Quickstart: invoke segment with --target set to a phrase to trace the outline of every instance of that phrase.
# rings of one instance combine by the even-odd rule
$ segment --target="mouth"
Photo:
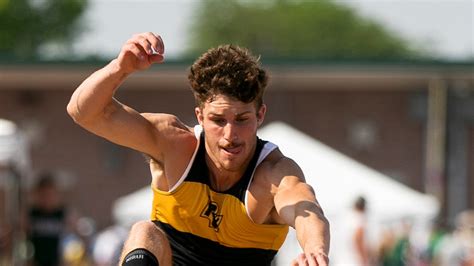
[[[242,150],[242,145],[232,145],[234,146],[226,147],[221,147],[224,152],[231,155],[235,155],[239,154]]]

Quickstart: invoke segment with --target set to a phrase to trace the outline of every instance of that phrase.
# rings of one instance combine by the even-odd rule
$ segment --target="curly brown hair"
[[[261,66],[258,58],[252,55],[247,49],[232,45],[223,45],[216,48],[212,48],[205,53],[194,62],[190,69],[188,77],[195,99],[197,106],[202,107],[206,101],[211,101],[217,94],[222,94],[245,103],[250,103],[255,101],[257,109],[263,104],[263,95],[268,79],[267,73]]]

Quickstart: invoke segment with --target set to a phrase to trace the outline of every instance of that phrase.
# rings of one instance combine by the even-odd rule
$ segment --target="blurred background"
[[[250,48],[270,73],[271,79],[265,97],[269,112],[260,134],[281,146],[283,152],[294,157],[304,170],[331,222],[334,238],[331,258],[336,266],[344,255],[342,228],[348,223],[344,211],[350,212],[353,201],[360,195],[367,200],[367,245],[371,265],[469,265],[474,262],[474,220],[472,212],[474,208],[474,2],[470,0],[379,0],[317,0],[230,0],[226,1],[190,0],[0,0],[0,265],[26,265],[37,258],[39,250],[32,235],[36,228],[57,228],[48,234],[61,251],[61,265],[111,265],[116,251],[112,246],[119,246],[131,222],[148,217],[151,205],[149,188],[150,175],[143,156],[137,152],[112,144],[81,129],[66,114],[66,105],[74,89],[89,75],[115,57],[126,40],[136,33],[150,31],[160,34],[164,38],[166,62],[128,78],[116,95],[119,100],[142,112],[162,112],[175,114],[188,125],[195,124],[194,101],[187,84],[187,68],[199,54],[218,44],[233,43]],[[53,216],[54,226],[35,225],[36,209],[45,198],[51,198],[50,209],[61,209]],[[274,264],[286,265],[299,248],[290,238]],[[399,256],[402,264],[382,263],[383,254],[387,257]],[[443,244],[453,248],[452,254],[436,253]]]

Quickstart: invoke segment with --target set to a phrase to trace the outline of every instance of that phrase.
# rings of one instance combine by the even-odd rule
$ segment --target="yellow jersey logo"
[[[217,233],[219,230],[219,226],[222,221],[223,217],[224,216],[219,214],[219,207],[217,203],[213,201],[209,200],[209,201],[204,208],[200,216],[209,220],[209,227],[214,229]]]

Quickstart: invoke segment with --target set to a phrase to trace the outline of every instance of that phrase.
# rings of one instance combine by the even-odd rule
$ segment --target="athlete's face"
[[[223,95],[217,95],[211,100],[206,102],[202,108],[197,107],[195,111],[198,121],[202,126],[205,133],[205,139],[206,149],[209,157],[216,167],[222,170],[235,172],[243,170],[253,154],[256,144],[256,134],[258,126],[262,123],[265,113],[266,107],[263,105],[258,111],[254,102],[250,103],[245,103]]]
[[[60,204],[60,197],[59,192],[55,186],[47,186],[40,188],[36,191],[36,195],[35,195],[37,203],[39,207],[45,210],[53,210],[59,206]]]

